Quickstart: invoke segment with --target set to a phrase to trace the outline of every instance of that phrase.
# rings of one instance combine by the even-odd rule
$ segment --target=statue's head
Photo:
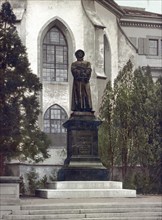
[[[82,59],[83,59],[83,58],[85,55],[84,51],[80,49],[76,51],[75,54],[76,58],[79,59],[77,58]]]

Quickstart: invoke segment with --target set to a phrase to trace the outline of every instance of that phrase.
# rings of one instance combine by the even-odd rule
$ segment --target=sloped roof
[[[158,18],[162,19],[162,14],[150,12],[149,11],[145,11],[145,9],[144,8],[130,7],[125,6],[121,6],[121,8],[122,8],[124,12],[124,16],[135,17],[150,18]]]
[[[145,10],[144,8],[130,7],[123,7],[122,5],[123,12],[124,10],[124,15],[120,18],[120,22],[121,26],[131,26],[135,27],[156,28],[161,29],[162,27],[162,14],[155,13],[146,11]]]
[[[109,10],[113,12],[117,17],[122,18],[138,18],[136,17],[143,19],[143,18],[158,19],[162,19],[162,14],[155,13],[146,11],[145,10],[144,8],[133,7],[121,6],[117,4],[114,0],[96,0],[96,1],[104,6]]]
[[[121,17],[124,13],[124,10],[113,0],[97,0],[95,1],[99,3],[108,9],[109,10],[113,12],[117,17]]]

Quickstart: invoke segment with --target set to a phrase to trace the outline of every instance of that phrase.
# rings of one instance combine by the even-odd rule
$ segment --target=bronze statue
[[[73,62],[71,66],[71,71],[74,79],[73,81],[72,100],[72,111],[85,111],[89,112],[92,111],[92,105],[90,88],[89,79],[90,81],[91,73],[92,71],[90,62],[86,61],[83,60],[85,54],[83,50],[77,50],[75,53],[75,55],[77,59],[77,61]]]

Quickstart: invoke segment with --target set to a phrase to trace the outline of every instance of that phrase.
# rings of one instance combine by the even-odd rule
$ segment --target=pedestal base
[[[61,169],[58,174],[58,180],[61,181],[89,181],[87,180],[94,181],[102,181],[107,180],[109,179],[108,170],[104,168],[82,167],[65,167]]]

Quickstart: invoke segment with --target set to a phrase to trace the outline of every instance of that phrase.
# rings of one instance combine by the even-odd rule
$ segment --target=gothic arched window
[[[52,82],[56,81],[57,82],[66,82],[68,79],[68,49],[66,40],[62,32],[56,27],[52,27],[46,34],[43,41],[43,81]]]
[[[63,126],[62,124],[66,121],[68,117],[67,114],[64,109],[60,107],[61,106],[54,104],[56,105],[53,105],[49,108],[47,110],[44,115],[44,132],[47,134],[51,141],[51,146],[55,147],[66,146],[66,130]]]
[[[64,109],[60,107],[61,106],[54,104],[56,105],[54,105],[47,109],[47,110],[44,115],[44,132],[50,134],[62,133],[66,133],[66,129],[61,125],[67,120],[67,115]]]

